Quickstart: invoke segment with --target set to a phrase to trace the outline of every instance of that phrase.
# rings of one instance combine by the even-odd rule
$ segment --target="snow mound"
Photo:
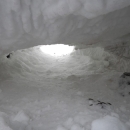
[[[5,120],[1,117],[0,118],[0,130],[12,130],[8,125]]]
[[[128,130],[127,125],[126,125],[117,118],[116,117],[108,116],[103,117],[105,118],[98,119],[92,122],[92,130]]]
[[[28,124],[29,120],[29,117],[22,111],[18,112],[18,114],[14,117],[13,121],[20,122],[18,123]]]
[[[10,126],[10,122],[9,117],[6,113],[0,111],[0,130],[13,130]]]
[[[30,119],[26,113],[25,115],[25,112],[21,110],[22,111],[20,111],[15,115],[11,118],[11,126],[13,130],[21,130],[28,129],[26,130],[30,129],[27,127],[31,127],[29,125],[29,121]]]
[[[69,117],[63,124],[58,126],[57,129],[58,130],[90,130],[91,128],[91,122],[97,118],[101,117],[102,114],[101,113],[96,111],[92,111],[88,109],[86,110],[88,111],[82,112],[81,112],[77,114],[73,117]]]

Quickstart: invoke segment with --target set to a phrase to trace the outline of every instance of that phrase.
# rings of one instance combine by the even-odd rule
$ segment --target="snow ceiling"
[[[118,38],[129,35],[130,33],[130,0],[0,0],[0,54],[9,52],[15,50],[30,47],[41,44],[51,44],[60,43],[77,45],[84,44],[95,44],[95,43]]]

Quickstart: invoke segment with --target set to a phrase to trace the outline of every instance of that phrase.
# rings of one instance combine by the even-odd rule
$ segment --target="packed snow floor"
[[[79,50],[75,50],[72,54],[59,57],[54,57],[44,54],[40,49],[40,45],[29,49],[21,50],[11,53],[8,59],[6,54],[0,58],[0,130],[130,130],[130,95],[126,93],[124,97],[120,93],[118,84],[120,77],[124,71],[128,69],[129,62],[122,59],[118,60],[117,56],[111,53],[106,51],[102,48],[91,48]],[[121,63],[118,61],[122,61],[123,65],[118,63]],[[128,92],[129,88],[125,88]]]

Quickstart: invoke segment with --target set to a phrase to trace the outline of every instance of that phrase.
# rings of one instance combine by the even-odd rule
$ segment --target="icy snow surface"
[[[125,45],[125,50],[121,45],[117,47],[111,46],[107,47],[107,51],[103,48],[99,47],[93,48],[87,48],[76,50],[72,54],[58,57],[49,56],[41,51],[39,46],[23,50],[19,50],[11,53],[10,58],[5,57],[8,55],[0,56],[0,130],[114,130],[130,130],[130,95],[123,97],[118,93],[118,83],[120,75],[125,71],[129,71],[129,62],[128,57],[130,56],[127,49],[130,47]],[[102,104],[98,103],[100,101],[106,103],[102,109]],[[91,99],[95,101],[93,106],[93,102]],[[120,57],[118,54],[120,50]],[[89,100],[87,99],[92,98]]]
[[[36,45],[49,44],[61,43],[76,44],[80,44],[84,43],[87,44],[91,44],[96,43],[101,41],[113,39],[121,37],[125,35],[129,36],[130,30],[130,14],[129,16],[130,8],[130,0],[0,0],[0,53],[6,53],[14,50],[32,47]]]

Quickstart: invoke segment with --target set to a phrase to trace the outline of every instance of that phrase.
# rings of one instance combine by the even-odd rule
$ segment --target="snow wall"
[[[124,36],[129,36],[130,32],[130,0],[0,0],[0,54],[3,54],[15,50],[31,47],[36,45],[49,44],[59,43],[79,45],[82,44],[92,44],[103,41],[115,39]]]
[[[98,47],[91,47],[83,49],[80,49],[76,50],[69,55],[60,56],[56,57],[55,56],[51,56],[42,52],[40,48],[42,46],[38,46],[26,49],[16,51],[11,53],[9,58],[7,58],[7,54],[4,55],[0,57],[0,80],[14,78],[27,78],[32,80],[33,79],[43,80],[43,78],[66,78],[73,79],[87,75],[94,74],[100,74],[110,72],[118,72],[122,74],[125,71],[130,71],[130,59],[129,61],[130,54],[129,49],[130,51],[130,46],[126,44],[126,45],[121,46],[123,45],[119,45],[114,48],[107,48],[107,52],[104,48]]]

